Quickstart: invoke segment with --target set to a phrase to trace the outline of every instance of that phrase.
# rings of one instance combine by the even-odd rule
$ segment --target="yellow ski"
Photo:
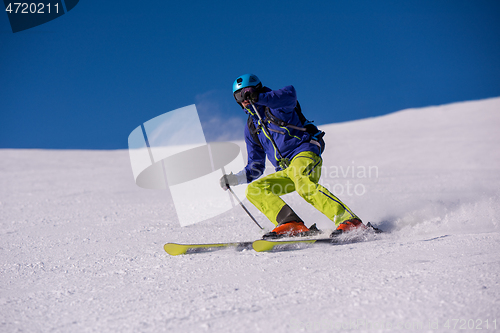
[[[238,251],[241,251],[252,248],[252,242],[233,242],[229,243],[223,243],[201,244],[186,244],[168,243],[164,245],[164,250],[169,254],[173,256],[184,254],[201,253],[206,252],[210,252],[223,249],[230,248],[234,248]]]
[[[258,240],[253,242],[252,246],[254,250],[258,252],[279,251],[295,250],[307,247],[315,243],[326,243],[333,244],[337,243],[335,239],[329,238],[323,238],[321,239],[308,239],[286,240],[287,241],[279,240]]]

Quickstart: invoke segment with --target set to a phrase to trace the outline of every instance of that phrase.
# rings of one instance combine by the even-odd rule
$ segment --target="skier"
[[[359,218],[339,199],[324,187],[318,183],[321,175],[322,158],[320,156],[324,147],[322,139],[323,133],[302,115],[297,100],[295,88],[291,85],[275,91],[263,86],[257,75],[245,74],[235,80],[233,86],[233,95],[236,101],[249,116],[245,132],[245,139],[248,156],[248,162],[245,168],[236,174],[226,174],[220,180],[221,187],[225,190],[230,186],[249,183],[246,193],[248,200],[260,210],[276,227],[270,232],[264,235],[264,238],[272,238],[307,235],[310,231],[303,221],[279,196],[296,191],[299,195],[334,222],[337,227],[331,237],[356,228],[366,228]],[[266,155],[275,168],[276,172],[261,178],[260,177],[264,171]],[[258,118],[263,120],[263,125]]]

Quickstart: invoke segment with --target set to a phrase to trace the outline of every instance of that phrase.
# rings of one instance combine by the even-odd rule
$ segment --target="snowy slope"
[[[183,228],[179,228],[169,191],[143,190],[134,184],[127,151],[70,151],[0,150],[0,332],[243,332],[420,331],[456,331],[464,327],[500,330],[500,223],[498,206],[500,190],[500,98],[403,111],[377,118],[322,126],[327,133],[322,182],[340,197],[361,217],[390,232],[373,241],[337,246],[320,246],[296,251],[276,253],[235,252],[231,250],[196,255],[172,257],[163,252],[164,242],[203,242],[259,239],[262,233],[239,207],[218,218]],[[334,226],[293,193],[285,198],[309,223],[317,222],[321,228],[328,229]],[[259,221],[268,229],[273,226],[250,205]]]

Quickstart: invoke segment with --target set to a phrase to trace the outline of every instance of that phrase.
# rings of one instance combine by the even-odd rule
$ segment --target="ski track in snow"
[[[165,242],[213,242],[254,240],[261,238],[261,232],[239,207],[208,221],[182,228],[178,225],[174,208],[168,191],[144,190],[134,184],[127,151],[0,150],[0,332],[213,332],[460,331],[461,326],[492,331],[500,329],[500,235],[499,220],[500,158],[500,98],[485,100],[403,111],[381,117],[320,127],[327,132],[322,183],[331,189],[362,218],[390,232],[365,242],[332,246],[320,245],[299,250],[273,253],[239,252],[230,249],[210,253],[170,257],[161,248]],[[309,224],[316,222],[321,229],[333,229],[333,224],[293,193],[284,197]],[[268,230],[273,226],[245,200],[248,208]],[[357,174],[371,166],[375,174]]]

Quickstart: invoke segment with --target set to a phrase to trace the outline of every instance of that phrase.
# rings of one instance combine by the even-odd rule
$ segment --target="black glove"
[[[258,90],[253,87],[245,87],[247,88],[243,88],[241,92],[242,100],[244,101],[248,101],[254,103],[256,103],[258,100],[259,94]]]
[[[239,184],[237,177],[232,172],[228,175],[224,175],[220,180],[220,185],[223,190],[228,190],[229,186],[234,186]]]

